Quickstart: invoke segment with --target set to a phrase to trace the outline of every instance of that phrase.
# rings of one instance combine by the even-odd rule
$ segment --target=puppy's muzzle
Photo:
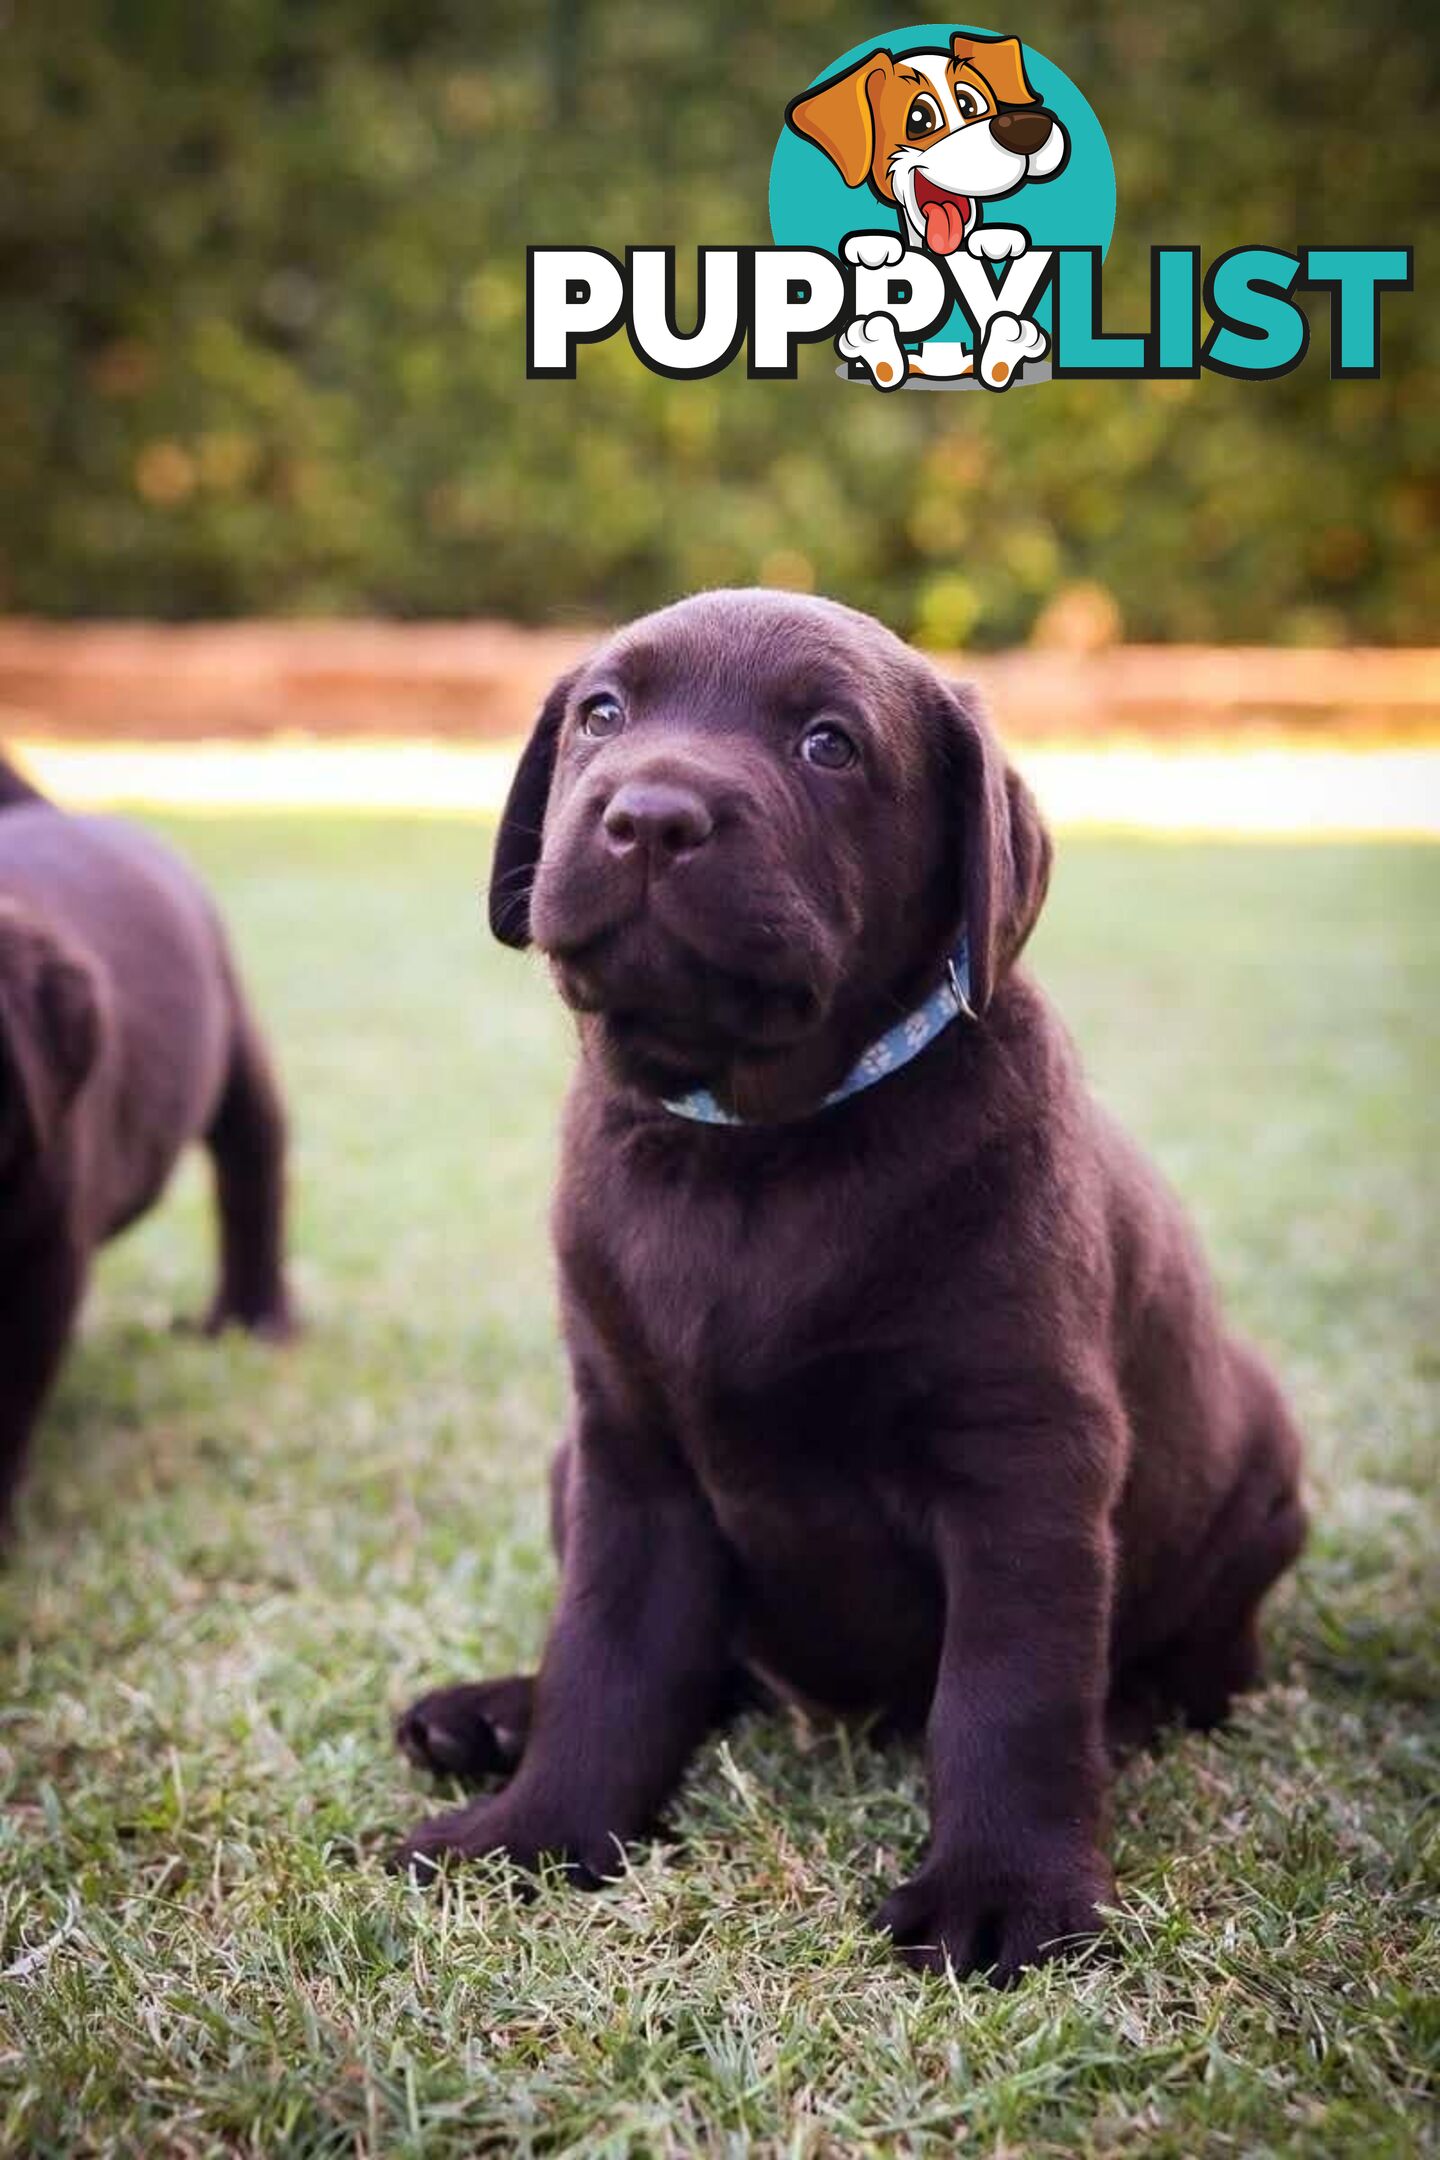
[[[1003,148],[1022,156],[1030,156],[1039,151],[1048,140],[1055,124],[1051,115],[1043,110],[1015,110],[998,112],[989,121],[990,132]]]
[[[622,783],[611,797],[600,818],[604,844],[611,854],[620,858],[643,857],[652,872],[662,871],[693,856],[713,838],[715,819],[702,797],[692,789],[670,781],[634,779]]]

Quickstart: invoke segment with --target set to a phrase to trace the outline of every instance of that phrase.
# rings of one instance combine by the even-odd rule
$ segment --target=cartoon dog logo
[[[800,136],[819,147],[852,189],[867,183],[877,199],[899,210],[903,235],[857,232],[843,243],[847,259],[875,270],[900,262],[907,247],[945,257],[962,250],[982,260],[1002,262],[1026,252],[1030,236],[1020,227],[980,223],[981,206],[1005,198],[1028,182],[1053,179],[1064,166],[1070,147],[1061,123],[1042,104],[1025,75],[1021,44],[1013,37],[985,38],[956,33],[949,47],[893,55],[883,48],[791,101],[785,119]],[[923,355],[902,349],[893,318],[882,312],[854,320],[836,342],[841,355],[862,363],[879,389],[898,389],[909,375],[956,377],[976,372],[976,356],[932,342]],[[1037,324],[1001,310],[989,320],[978,356],[979,375],[989,388],[1005,388],[1025,361],[1042,357],[1049,342]]]

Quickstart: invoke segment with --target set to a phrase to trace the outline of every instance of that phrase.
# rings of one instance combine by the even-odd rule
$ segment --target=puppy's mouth
[[[924,226],[926,246],[933,254],[947,255],[959,249],[975,213],[973,198],[939,186],[918,169],[913,177],[916,208]]]
[[[630,928],[607,931],[578,946],[550,952],[551,965],[562,997],[574,1012],[600,1019],[610,1052],[627,1076],[658,1091],[710,1081],[728,1069],[737,1057],[758,1061],[781,1056],[814,1033],[825,1017],[826,1000],[814,986],[796,979],[765,979],[727,969],[690,949]]]

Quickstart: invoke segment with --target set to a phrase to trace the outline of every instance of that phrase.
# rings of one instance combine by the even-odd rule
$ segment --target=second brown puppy
[[[401,1858],[426,1869],[445,1855],[561,1856],[596,1877],[654,1820],[701,1738],[752,1673],[809,1705],[925,1727],[932,1825],[924,1861],[878,1916],[911,1963],[990,1970],[1000,1981],[1093,1929],[1114,1885],[1105,1849],[1108,1738],[1142,1736],[1167,1717],[1210,1726],[1257,1676],[1259,1601],[1302,1544],[1298,1439],[1270,1372],[1223,1324],[1208,1271],[1176,1199],[1088,1093],[1057,1015],[1015,964],[1046,895],[1051,842],[974,700],[869,619],[827,603],[754,591],[704,595],[633,624],[554,689],[521,764],[496,848],[491,921],[506,943],[540,945],[579,1021],[582,1055],[566,1118],[556,1229],[575,1414],[555,1479],[561,1598],[538,1675],[439,1691],[401,1720],[401,1741],[419,1762],[461,1775],[514,1768],[502,1791],[419,1825]]]
[[[203,1139],[214,1159],[220,1227],[220,1279],[206,1324],[212,1332],[234,1324],[276,1340],[289,1336],[295,1323],[284,1271],[285,1124],[279,1089],[216,911],[194,875],[144,830],[123,820],[72,815],[46,800],[0,755],[0,1538],[5,1532],[36,1420],[59,1369],[81,1305],[94,1253],[157,1202],[186,1144]]]

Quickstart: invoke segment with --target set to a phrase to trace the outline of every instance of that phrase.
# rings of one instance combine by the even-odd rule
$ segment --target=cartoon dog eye
[[[942,118],[937,102],[931,96],[921,93],[914,98],[906,115],[905,128],[907,139],[914,140],[933,134],[942,127]]]
[[[969,121],[979,117],[988,111],[988,105],[982,94],[964,83],[955,85],[955,97],[963,121]]]

